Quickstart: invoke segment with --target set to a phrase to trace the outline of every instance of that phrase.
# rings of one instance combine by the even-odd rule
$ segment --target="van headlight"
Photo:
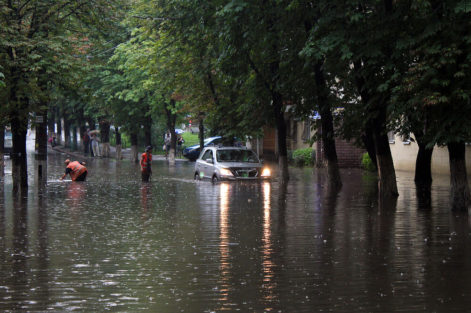
[[[220,171],[220,175],[225,176],[233,176],[232,172],[228,169],[224,168],[221,168]]]
[[[271,175],[271,170],[268,168],[263,168],[262,171],[261,177],[270,177]]]

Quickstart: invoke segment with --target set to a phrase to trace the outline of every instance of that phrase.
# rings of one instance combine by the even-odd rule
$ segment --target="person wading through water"
[[[67,175],[68,174],[70,174],[72,181],[84,181],[86,180],[87,172],[88,174],[87,169],[84,165],[86,164],[83,162],[74,161],[72,162],[68,159],[63,162],[67,165],[65,172],[61,178],[62,181]]]
[[[148,182],[152,173],[151,165],[152,161],[152,146],[147,146],[144,153],[141,155],[141,159],[140,163],[141,167],[141,173],[142,181],[144,182]]]

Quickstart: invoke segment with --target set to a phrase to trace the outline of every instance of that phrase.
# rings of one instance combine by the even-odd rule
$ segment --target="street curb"
[[[58,148],[57,146],[55,147],[50,148],[54,151],[65,154],[73,156],[77,158],[80,158],[91,159],[91,157],[81,154],[65,150],[61,149],[63,148]]]

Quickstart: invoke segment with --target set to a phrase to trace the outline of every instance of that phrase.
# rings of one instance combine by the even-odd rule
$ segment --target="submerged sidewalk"
[[[69,155],[75,158],[88,159],[93,159],[97,158],[102,159],[116,159],[116,149],[114,146],[110,146],[110,150],[109,157],[93,157],[89,154],[85,154],[82,150],[74,150],[65,147],[61,145],[57,145],[54,147],[48,146],[48,151],[53,151]],[[131,160],[131,148],[122,149],[121,156],[123,160]],[[157,154],[153,154],[153,160],[166,160],[164,155]],[[176,158],[175,161],[178,162],[188,162],[188,160],[184,158]],[[141,155],[138,153],[138,157]]]

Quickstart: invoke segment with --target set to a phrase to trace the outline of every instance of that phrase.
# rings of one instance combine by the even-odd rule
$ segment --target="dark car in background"
[[[200,153],[200,145],[198,144],[185,148],[183,151],[183,156],[191,161],[194,161],[199,157]],[[214,136],[216,137],[211,137],[204,140],[204,147],[219,145],[222,141],[222,137],[220,136]]]

